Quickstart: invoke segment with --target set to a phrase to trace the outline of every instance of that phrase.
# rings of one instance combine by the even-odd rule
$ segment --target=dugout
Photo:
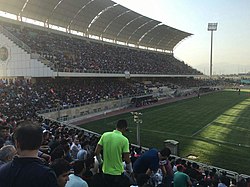
[[[138,107],[150,104],[152,104],[158,101],[158,98],[153,96],[152,94],[148,95],[138,96],[132,98],[131,100],[131,104],[134,106]]]

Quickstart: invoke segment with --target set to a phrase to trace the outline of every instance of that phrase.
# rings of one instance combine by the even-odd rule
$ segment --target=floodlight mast
[[[213,31],[216,31],[217,29],[217,27],[218,23],[208,23],[208,31],[211,31],[211,44],[210,59],[210,77],[211,79],[213,74],[212,71],[212,58],[213,44]]]
[[[140,124],[142,124],[142,119],[139,117],[142,116],[142,113],[136,112],[131,112],[132,116],[133,114],[135,125],[136,123],[137,129],[137,145],[141,146],[140,135]]]

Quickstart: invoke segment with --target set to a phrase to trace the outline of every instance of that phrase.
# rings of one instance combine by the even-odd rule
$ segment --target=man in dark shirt
[[[133,169],[136,176],[143,173],[148,175],[149,176],[151,175],[152,171],[156,172],[160,167],[159,162],[167,159],[171,153],[170,149],[168,148],[164,148],[160,151],[156,150],[158,149],[152,148],[154,149],[151,149],[146,152],[137,159],[134,164]]]
[[[42,142],[42,128],[38,124],[34,124],[28,121],[26,121],[19,125],[14,133],[15,144],[17,150],[18,156],[13,159],[14,160],[4,165],[0,168],[0,182],[1,180],[0,186],[7,187],[18,187],[22,186],[29,187],[57,187],[57,181],[55,173],[48,167],[44,165],[42,161],[38,157],[38,150]]]

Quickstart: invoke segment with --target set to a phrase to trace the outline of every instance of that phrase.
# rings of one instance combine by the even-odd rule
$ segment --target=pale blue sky
[[[188,64],[206,74],[209,75],[210,51],[210,43],[211,33],[207,29],[208,23],[218,22],[218,28],[216,32],[214,32],[213,49],[213,74],[220,74],[243,73],[250,72],[250,0],[113,0],[116,2],[143,15],[154,19],[160,21],[165,24],[193,34],[192,36],[182,41],[174,50],[175,57],[184,61]]]

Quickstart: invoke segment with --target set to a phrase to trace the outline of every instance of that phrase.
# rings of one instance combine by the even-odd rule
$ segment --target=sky
[[[217,31],[214,31],[213,36],[213,74],[231,74],[246,73],[250,72],[250,0],[112,0],[115,2],[143,15],[161,22],[164,24],[186,32],[194,34],[180,42],[174,49],[174,55],[177,59],[182,60],[189,65],[207,75],[209,75],[210,63],[211,39],[211,32],[207,31],[208,23],[218,23]]]

